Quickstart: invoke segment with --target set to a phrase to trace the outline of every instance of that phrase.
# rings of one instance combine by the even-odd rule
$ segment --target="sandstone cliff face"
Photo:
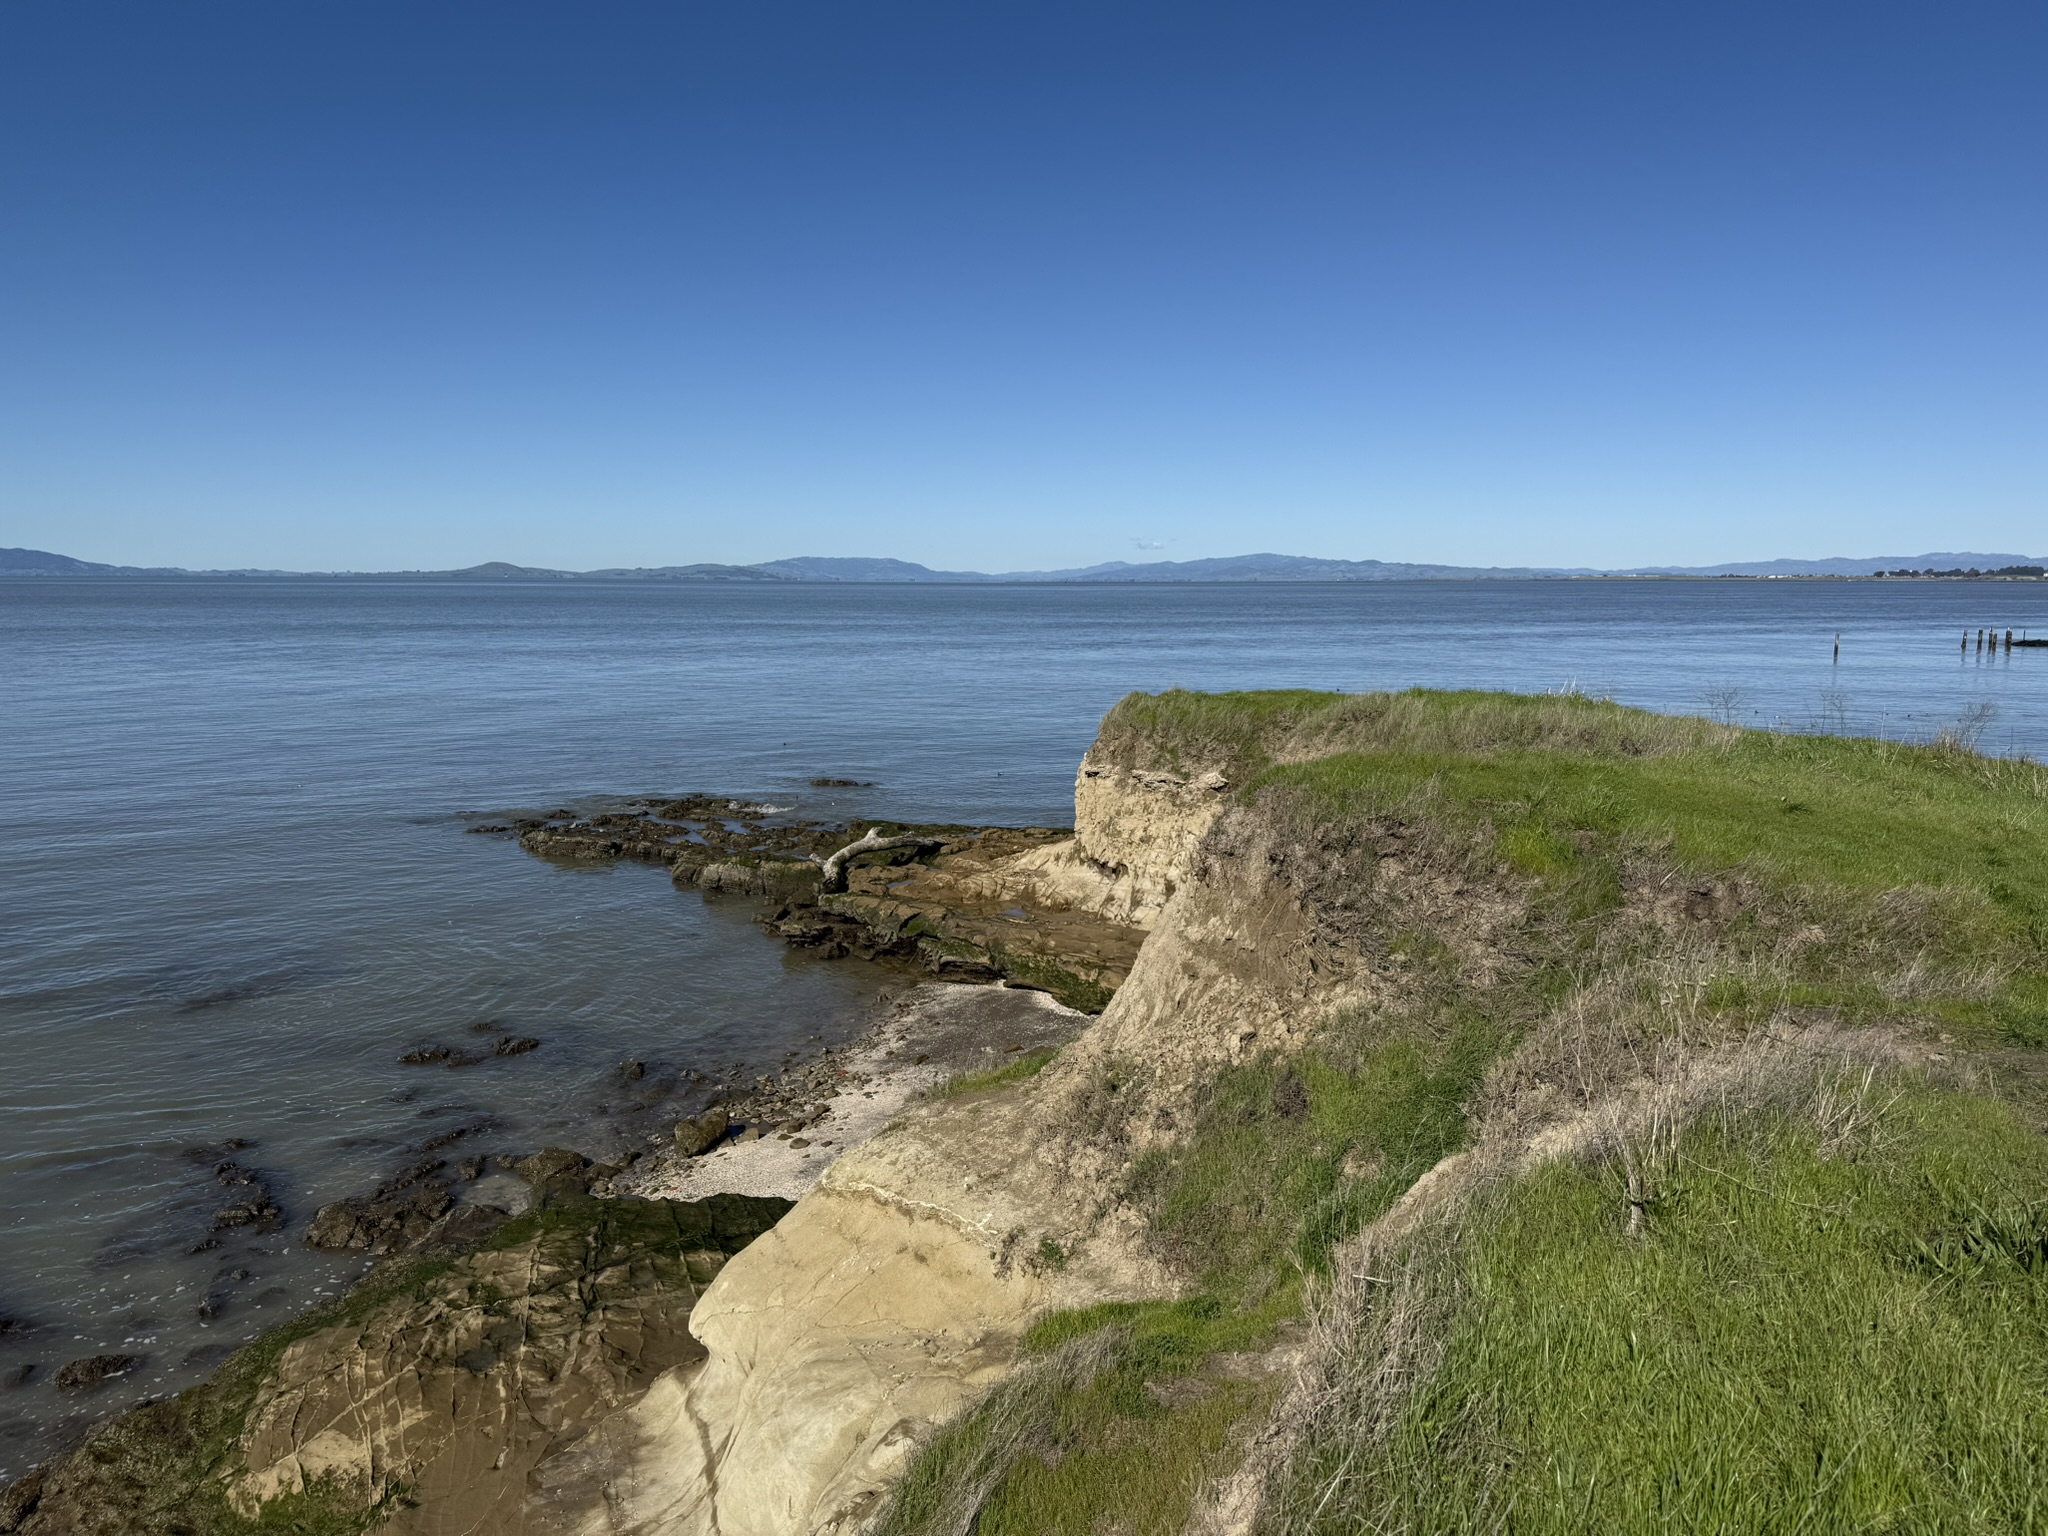
[[[1333,1010],[1371,1000],[1374,972],[1341,921],[1316,899],[1319,883],[1383,879],[1407,904],[1456,899],[1370,857],[1334,873],[1280,840],[1263,811],[1226,802],[1219,775],[1182,776],[1083,766],[1074,846],[1024,855],[1014,872],[1042,895],[1054,880],[1120,921],[1150,921],[1153,930],[1104,1015],[1030,1083],[925,1104],[837,1164],[773,1232],[733,1261],[699,1302],[690,1325],[708,1358],[674,1370],[604,1431],[606,1493],[561,1530],[751,1536],[860,1531],[879,1513],[917,1442],[1007,1370],[1030,1323],[1049,1309],[1173,1294],[1178,1278],[1150,1252],[1139,1218],[1117,1198],[1135,1155],[1186,1122],[1192,1088],[1216,1065],[1300,1040]]]
[[[1019,856],[1003,871],[1007,881],[1032,890],[1043,905],[1063,905],[1098,914],[1118,923],[1151,930],[1192,867],[1200,844],[1224,806],[1228,782],[1220,771],[1206,770],[1190,775],[1110,764],[1091,752],[1077,773],[1073,840]]]

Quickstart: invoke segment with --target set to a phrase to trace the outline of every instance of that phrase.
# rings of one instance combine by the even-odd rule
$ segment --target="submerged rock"
[[[678,1122],[674,1128],[674,1140],[677,1147],[685,1156],[697,1156],[718,1144],[727,1133],[730,1123],[729,1114],[723,1106],[715,1106],[698,1117]]]
[[[379,1257],[420,1246],[455,1204],[447,1180],[439,1175],[446,1164],[438,1159],[421,1163],[365,1196],[348,1197],[320,1208],[304,1239],[308,1246],[327,1251],[366,1251]]]
[[[283,1224],[286,1217],[260,1176],[232,1159],[218,1163],[213,1171],[216,1181],[225,1188],[240,1191],[240,1198],[214,1214],[212,1228],[216,1232],[249,1227],[260,1234],[274,1231]]]
[[[140,1357],[118,1353],[106,1353],[71,1361],[59,1369],[53,1378],[53,1384],[57,1389],[69,1391],[95,1389],[110,1378],[121,1375],[140,1363]]]
[[[513,1163],[513,1171],[538,1191],[567,1183],[580,1187],[588,1183],[591,1161],[570,1149],[549,1148]]]

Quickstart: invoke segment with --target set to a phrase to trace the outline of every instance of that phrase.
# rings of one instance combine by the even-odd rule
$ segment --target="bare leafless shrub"
[[[1827,688],[1820,691],[1815,727],[1820,733],[1842,736],[1849,735],[1851,716],[1850,703],[1847,695],[1839,689]]]
[[[1738,684],[1731,682],[1719,682],[1702,689],[1703,698],[1711,717],[1727,727],[1737,725],[1746,697],[1745,690]]]
[[[1997,716],[1999,707],[1993,702],[1980,700],[1969,705],[1961,713],[1956,721],[1937,732],[1933,744],[1938,747],[1959,753],[1974,754],[1984,733]]]

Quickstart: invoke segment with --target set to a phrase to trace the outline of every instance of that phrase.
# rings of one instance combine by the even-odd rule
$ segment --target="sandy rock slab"
[[[438,1535],[520,1529],[529,1474],[604,1413],[632,1401],[663,1372],[703,1353],[687,1330],[690,1309],[727,1260],[785,1212],[782,1202],[726,1197],[694,1207],[572,1199],[513,1222],[492,1243],[356,1321],[319,1332],[287,1348],[244,1436],[248,1471],[230,1493],[238,1512],[251,1517],[277,1496],[323,1484],[363,1506],[400,1496],[380,1530]]]

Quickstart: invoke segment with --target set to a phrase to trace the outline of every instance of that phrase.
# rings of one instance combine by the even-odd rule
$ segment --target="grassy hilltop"
[[[1012,1533],[1180,1531],[1204,1477],[1261,1485],[1264,1528],[1293,1531],[1939,1531],[2048,1529],[2048,770],[1962,749],[1748,732],[1556,696],[1176,694],[1127,698],[1103,724],[1101,761],[1226,772],[1239,805],[1322,870],[1302,899],[1345,930],[1380,983],[1373,1002],[1334,1016],[1305,1050],[1225,1066],[1206,1083],[1187,1134],[1136,1159],[1124,1195],[1190,1279],[1183,1299],[1055,1315],[1032,1335],[1033,1364],[924,1449],[884,1528]],[[1472,923],[1412,923],[1386,871],[1411,889],[1455,890]],[[1298,1383],[1233,1365],[1303,1332]]]

